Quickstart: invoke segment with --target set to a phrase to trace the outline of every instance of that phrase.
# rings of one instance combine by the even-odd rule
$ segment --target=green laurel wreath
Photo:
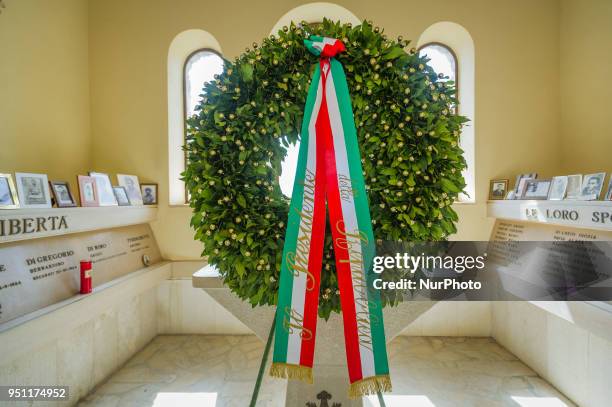
[[[318,60],[306,50],[302,40],[313,34],[341,39],[348,50],[337,58],[344,66],[351,95],[375,236],[379,241],[440,241],[456,231],[457,216],[451,205],[465,186],[461,173],[466,166],[458,141],[461,129],[467,119],[452,113],[457,103],[454,82],[441,80],[414,48],[406,52],[407,40],[389,40],[382,31],[367,21],[356,27],[324,19],[322,25],[293,24],[250,48],[232,62],[226,61],[223,73],[204,86],[197,114],[189,119],[186,144],[187,166],[183,174],[193,210],[191,224],[204,247],[202,255],[218,268],[225,284],[241,298],[255,306],[276,304],[282,252],[290,200],[282,194],[278,181],[287,146],[298,141],[306,95],[313,69]],[[320,316],[327,318],[332,311],[339,312],[340,306],[331,237],[328,233],[321,277]],[[401,300],[391,291],[382,293],[383,305],[393,304]]]

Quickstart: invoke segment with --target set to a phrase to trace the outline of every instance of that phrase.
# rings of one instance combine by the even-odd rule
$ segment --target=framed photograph
[[[99,203],[96,185],[96,181],[93,177],[80,175],[79,174],[78,179],[79,190],[80,196],[81,206],[86,207],[95,207],[99,206]]]
[[[77,206],[77,205],[71,192],[68,182],[58,181],[51,181],[50,185],[57,207],[73,207]]]
[[[583,183],[582,183],[580,199],[587,200],[598,200],[603,186],[606,173],[602,172],[600,173],[588,174],[584,176]]]
[[[89,175],[96,180],[96,190],[98,198],[99,206],[117,206],[118,204],[117,200],[115,196],[109,175],[105,173],[91,172],[90,171]]]
[[[552,178],[550,190],[548,198],[550,200],[564,200],[568,182],[568,176],[556,176]]]
[[[0,174],[0,209],[15,209],[19,207],[19,200],[17,192],[11,174]]]
[[[143,205],[142,195],[139,182],[138,177],[133,175],[117,174],[117,177],[119,185],[125,188],[129,201],[131,205]]]
[[[157,205],[158,199],[158,184],[141,184],[142,197],[144,205]]]
[[[582,182],[582,174],[577,174],[573,175],[568,175],[568,183],[566,189],[566,198],[571,200],[576,199],[580,199]]]
[[[522,199],[522,197],[526,187],[528,181],[532,181],[536,179],[528,178],[521,178],[518,185],[517,190],[514,195],[514,199]]]
[[[43,174],[23,173],[16,173],[15,175],[19,200],[22,208],[51,208],[51,197],[49,191],[49,185],[47,175]]]
[[[522,180],[529,179],[536,179],[537,177],[537,173],[531,173],[529,174],[519,174],[516,178],[514,192],[515,199],[519,199],[521,195],[521,188],[524,187],[524,181]],[[520,183],[523,182],[523,184]]]
[[[612,177],[611,175],[609,182],[608,181],[607,191],[605,195],[605,200],[612,200]]]
[[[521,199],[544,200],[548,198],[550,188],[551,184],[551,180],[546,180],[530,179],[526,181],[525,186],[522,193]]]
[[[125,187],[121,186],[113,186],[113,191],[117,200],[119,206],[129,206],[131,205],[129,197]]]
[[[502,200],[506,197],[509,181],[508,179],[504,179],[500,180],[491,180],[490,183],[489,200]]]

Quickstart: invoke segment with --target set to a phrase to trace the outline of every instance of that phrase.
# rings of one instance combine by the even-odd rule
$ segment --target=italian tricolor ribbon
[[[320,61],[314,72],[307,98],[301,133],[301,142],[294,186],[291,201],[281,269],[279,296],[276,316],[274,354],[270,374],[275,377],[301,379],[311,383],[318,313],[318,302],[324,243],[327,205],[333,242],[343,318],[345,342],[350,383],[349,396],[355,397],[391,389],[380,295],[372,286],[372,265],[375,252],[375,245],[349,92],[343,67],[333,56],[345,50],[344,43],[335,39],[312,36],[304,43],[310,52],[320,57]]]

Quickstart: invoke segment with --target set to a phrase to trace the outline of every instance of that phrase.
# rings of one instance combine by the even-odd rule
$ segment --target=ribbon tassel
[[[348,87],[342,66],[334,57],[346,48],[340,40],[313,36],[303,42],[310,52],[320,57],[320,63],[315,69],[308,94],[302,126],[300,151],[291,201],[281,269],[279,296],[276,315],[274,355],[270,374],[275,377],[305,380],[311,384],[318,310],[318,301],[326,222],[326,207],[329,211],[343,319],[347,361],[350,385],[349,396],[354,398],[380,391],[391,391],[380,295],[372,286],[372,265],[375,254],[375,245]]]
[[[270,376],[278,378],[285,378],[290,379],[301,380],[311,384],[313,383],[312,368],[310,367],[292,364],[280,363],[276,362],[272,364],[270,371]]]

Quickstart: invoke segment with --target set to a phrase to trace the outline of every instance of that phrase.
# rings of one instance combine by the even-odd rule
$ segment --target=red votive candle
[[[92,261],[80,261],[80,294],[87,294],[92,292],[92,274],[91,276],[92,268]]]

